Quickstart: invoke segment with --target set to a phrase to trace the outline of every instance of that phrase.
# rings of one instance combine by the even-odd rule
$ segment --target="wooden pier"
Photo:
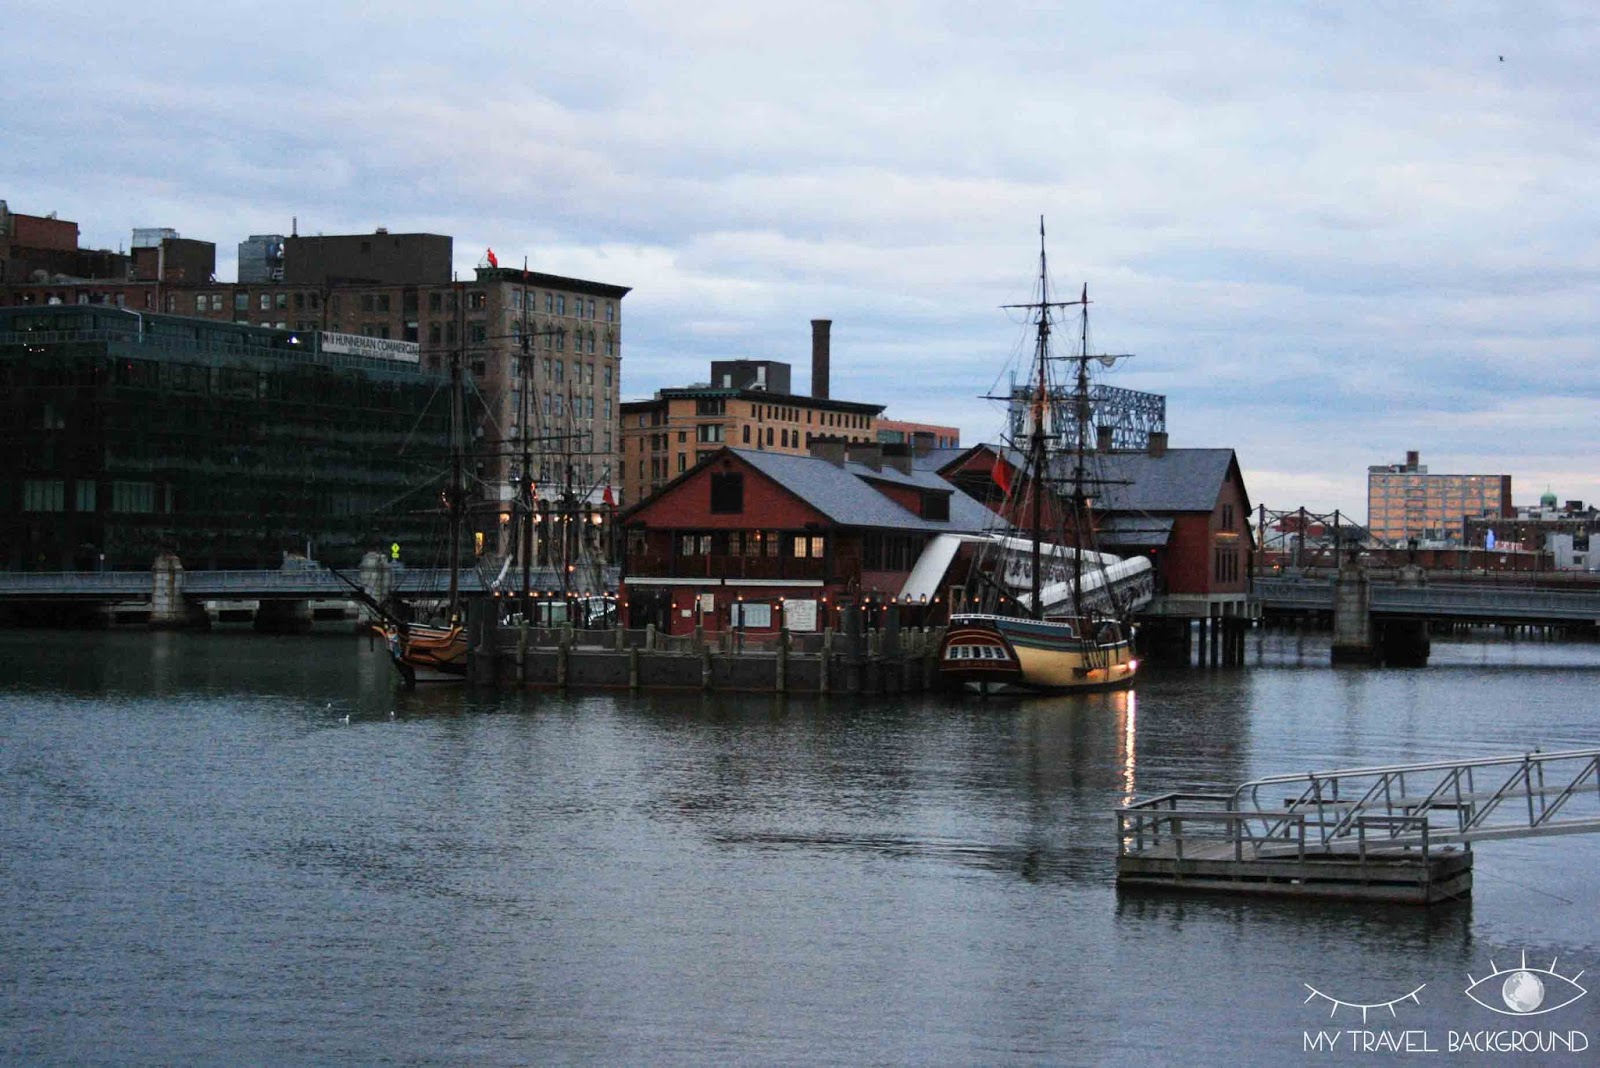
[[[487,625],[471,628],[469,677],[480,684],[545,689],[695,690],[809,695],[920,692],[939,686],[937,656],[942,629],[906,628],[866,631],[748,635],[736,630],[667,637],[653,628],[594,630]]]

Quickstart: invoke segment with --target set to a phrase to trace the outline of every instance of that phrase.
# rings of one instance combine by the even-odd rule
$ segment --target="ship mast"
[[[1036,340],[1036,381],[1033,402],[1033,416],[1029,444],[1029,454],[1031,525],[1031,608],[1034,618],[1043,619],[1041,550],[1042,532],[1042,492],[1047,460],[1044,422],[1047,400],[1048,379],[1047,374],[1049,323],[1048,279],[1046,259],[1044,220],[1040,218],[1040,271],[1041,287]]]
[[[1084,491],[1085,442],[1088,430],[1089,404],[1087,329],[1087,282],[1082,289],[1081,306],[1080,348],[1076,361],[1076,376],[1074,393],[1075,445],[1073,495],[1072,499],[1074,548],[1073,611],[1075,618],[1082,620],[1083,612],[1081,589],[1083,576],[1082,555],[1084,547],[1083,524],[1089,520]]]

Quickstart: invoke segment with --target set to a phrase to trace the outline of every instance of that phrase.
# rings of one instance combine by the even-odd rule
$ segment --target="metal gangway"
[[[1471,842],[1600,831],[1600,747],[1399,765],[1352,768],[1266,777],[1243,783],[1231,793],[1170,793],[1118,808],[1120,852],[1126,856],[1156,850],[1191,857],[1206,854],[1238,860],[1348,856],[1471,847]]]

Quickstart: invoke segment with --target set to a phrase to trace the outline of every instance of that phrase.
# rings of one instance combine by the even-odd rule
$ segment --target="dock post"
[[[558,641],[556,653],[556,685],[561,689],[565,690],[568,682],[568,668],[569,642],[567,636],[564,632]]]
[[[830,687],[830,668],[832,655],[833,631],[831,627],[824,628],[819,665],[819,693],[828,694]]]
[[[630,691],[637,691],[639,687],[639,649],[631,646],[628,650],[628,683]]]
[[[788,643],[788,633],[780,630],[776,650],[775,679],[775,691],[780,694],[786,693],[787,687]]]
[[[517,667],[517,679],[519,686],[525,686],[527,679],[528,631],[528,622],[526,610],[520,618],[518,629],[518,640],[516,661]]]
[[[657,631],[655,623],[652,622],[646,625],[645,631],[644,648],[648,651],[654,651],[656,642],[655,642]]]
[[[710,645],[702,644],[700,648],[701,656],[701,677],[702,689],[708,691],[712,689],[713,665]]]

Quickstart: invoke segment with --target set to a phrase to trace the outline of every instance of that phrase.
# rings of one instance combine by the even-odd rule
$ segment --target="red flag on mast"
[[[498,268],[498,260],[492,248],[487,248],[486,257],[491,267]]]
[[[1003,493],[1009,495],[1011,488],[1011,475],[1010,468],[1001,454],[997,453],[992,466],[991,475],[993,480]]]
[[[605,486],[603,496],[603,503],[608,506],[614,506],[616,502],[612,492],[611,486],[609,484]]]

